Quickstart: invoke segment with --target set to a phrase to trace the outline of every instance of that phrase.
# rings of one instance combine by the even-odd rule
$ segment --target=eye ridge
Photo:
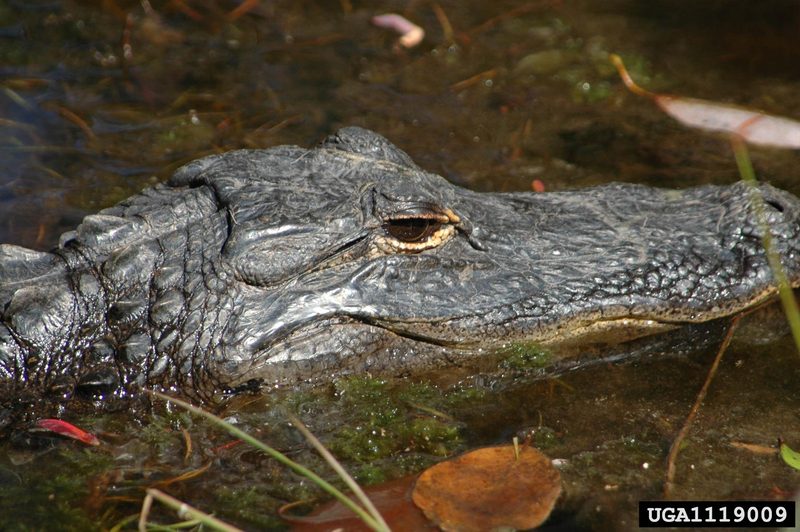
[[[404,243],[417,243],[425,241],[435,234],[441,227],[444,223],[437,219],[424,217],[403,217],[405,218],[391,219],[384,223],[383,228],[390,236]]]

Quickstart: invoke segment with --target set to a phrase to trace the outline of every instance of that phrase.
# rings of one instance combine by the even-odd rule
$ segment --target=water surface
[[[550,191],[621,180],[670,187],[732,182],[739,177],[726,138],[686,129],[622,88],[606,58],[609,52],[621,53],[636,79],[650,89],[739,104],[790,117],[800,118],[800,54],[795,40],[800,11],[791,1],[677,3],[661,1],[559,2],[439,2],[453,35],[428,2],[262,2],[239,16],[236,2],[78,2],[17,0],[0,3],[0,240],[46,250],[85,216],[166,178],[177,166],[196,157],[235,148],[314,143],[343,125],[373,128],[407,151],[420,165],[459,184],[481,190],[528,190],[536,178]],[[598,365],[544,381],[526,367],[497,378],[469,377],[455,383],[354,379],[302,393],[240,399],[226,414],[305,463],[326,470],[274,407],[278,404],[297,412],[363,482],[377,482],[417,471],[449,454],[526,434],[551,457],[562,459],[565,490],[556,521],[587,527],[627,529],[634,525],[637,500],[660,496],[666,454],[702,383],[714,351],[713,346],[687,356],[652,357],[635,363]],[[274,512],[279,504],[319,494],[309,484],[244,446],[227,447],[231,439],[179,411],[159,409],[143,419],[120,412],[71,420],[101,435],[102,447],[88,449],[64,440],[4,443],[0,449],[0,522],[5,529],[108,528],[138,511],[145,487],[156,486],[240,526],[255,529],[280,526]],[[677,497],[686,499],[787,497],[799,487],[800,478],[774,455],[754,454],[734,444],[774,445],[779,436],[800,448],[800,359],[773,324],[740,336],[725,359],[679,461]],[[760,177],[800,194],[798,153],[759,149],[751,154]],[[411,50],[397,48],[395,35],[369,25],[371,15],[400,11],[427,30],[425,42]],[[178,519],[158,508],[154,517],[163,523]],[[441,420],[418,405],[445,411],[451,418]]]

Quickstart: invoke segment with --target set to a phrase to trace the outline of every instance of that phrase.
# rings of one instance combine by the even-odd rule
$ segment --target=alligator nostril
[[[119,381],[116,374],[111,368],[103,367],[81,376],[77,384],[76,390],[78,394],[86,398],[92,398],[96,399],[114,392],[119,385]]]
[[[784,213],[784,206],[780,203],[774,200],[766,200],[766,204],[770,206],[780,213]]]

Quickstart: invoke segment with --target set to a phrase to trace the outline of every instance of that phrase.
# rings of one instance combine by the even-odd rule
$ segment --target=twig
[[[18,93],[7,86],[0,89],[9,99],[24,109],[29,111],[33,109],[32,105],[29,103],[20,95]]]
[[[620,56],[616,54],[610,54],[609,57],[610,60],[617,70],[619,75],[627,89],[631,92],[637,95],[649,98],[654,100],[657,99],[658,95],[639,86],[632,78],[626,68]]]
[[[765,455],[772,455],[779,454],[780,449],[759,444],[750,443],[737,441],[732,441],[728,443],[733,448],[745,450],[754,454]]]
[[[677,457],[680,451],[680,447],[688,434],[692,424],[706,395],[712,381],[716,373],[724,353],[727,349],[740,320],[742,316],[741,314],[733,318],[726,334],[719,348],[716,356],[710,368],[705,381],[680,431],[672,443],[668,457],[666,475],[663,493],[665,499],[669,499],[673,491]]]
[[[233,22],[251,10],[258,6],[260,0],[244,0],[241,4],[227,14],[226,18],[229,22]]]
[[[192,19],[197,22],[203,21],[205,17],[199,12],[192,8],[188,5],[182,0],[172,0],[171,4],[179,11],[183,13]]]
[[[142,508],[139,515],[138,526],[139,532],[146,532],[147,528],[147,520],[152,506],[152,502],[153,498],[149,492],[144,499],[142,504]]]
[[[453,417],[441,411],[428,406],[417,403],[411,402],[406,403],[413,408],[414,408],[438,418],[448,421],[454,421]]]
[[[443,8],[437,3],[433,3],[431,6],[443,32],[445,42],[450,43],[454,42],[454,30]]]
[[[480,24],[468,30],[466,33],[471,36],[481,33],[490,29],[499,23],[507,19],[516,17],[541,8],[542,6],[535,2],[531,2],[510,10],[487,20]]]
[[[498,71],[496,67],[488,70],[481,72],[461,81],[454,83],[450,86],[450,91],[458,92],[484,80],[491,78],[497,75]]]
[[[96,137],[96,136],[86,121],[76,113],[65,107],[58,105],[52,105],[51,107],[60,115],[65,119],[77,126],[83,133],[88,141],[93,141]]]
[[[192,441],[191,436],[189,432],[185,427],[181,429],[184,439],[185,447],[184,462],[188,462],[189,459],[192,453]]]
[[[186,481],[201,475],[207,471],[210,467],[212,463],[210,460],[208,463],[201,467],[184,473],[176,477],[171,478],[155,482],[152,486],[166,487],[172,484]]]

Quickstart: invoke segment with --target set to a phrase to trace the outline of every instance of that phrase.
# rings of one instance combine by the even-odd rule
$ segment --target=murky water
[[[153,2],[150,11],[138,2],[108,0],[87,5],[56,1],[0,1],[0,240],[47,250],[83,217],[158,181],[188,159],[233,148],[314,143],[342,125],[361,125],[380,132],[409,152],[420,165],[457,183],[483,190],[526,190],[539,178],[550,191],[619,180],[674,187],[738,179],[726,139],[686,129],[622,88],[606,58],[609,51],[622,54],[637,80],[651,89],[740,104],[795,118],[800,117],[800,52],[795,44],[800,11],[791,1],[747,3],[720,0],[676,9],[674,2],[439,2],[440,14],[426,2],[263,2],[237,16],[237,1]],[[448,454],[526,433],[551,457],[564,459],[565,492],[557,518],[586,527],[626,529],[634,525],[636,500],[660,496],[666,451],[703,383],[712,349],[684,357],[654,358],[633,364],[597,366],[544,381],[518,375],[511,380],[468,379],[455,385],[354,380],[290,397],[251,398],[231,410],[242,425],[305,463],[326,470],[274,407],[278,403],[298,413],[364,482],[374,482],[416,471]],[[225,447],[230,438],[180,412],[163,410],[141,421],[119,413],[73,420],[101,435],[100,449],[44,439],[36,451],[18,443],[0,448],[0,522],[4,528],[105,528],[137,512],[146,486],[158,486],[196,506],[252,529],[279,526],[274,510],[282,503],[317,494],[311,486],[245,446]],[[779,436],[800,448],[800,361],[786,338],[762,345],[735,342],[723,363],[678,464],[678,498],[785,497],[800,486],[800,477],[776,457],[742,450],[736,442],[772,446]],[[800,194],[798,153],[761,149],[751,152],[760,177]],[[393,35],[368,24],[372,14],[400,11],[427,29],[426,41],[414,50],[397,49]],[[452,419],[439,419],[418,405],[445,411]],[[170,513],[158,508],[156,519],[169,523]]]

